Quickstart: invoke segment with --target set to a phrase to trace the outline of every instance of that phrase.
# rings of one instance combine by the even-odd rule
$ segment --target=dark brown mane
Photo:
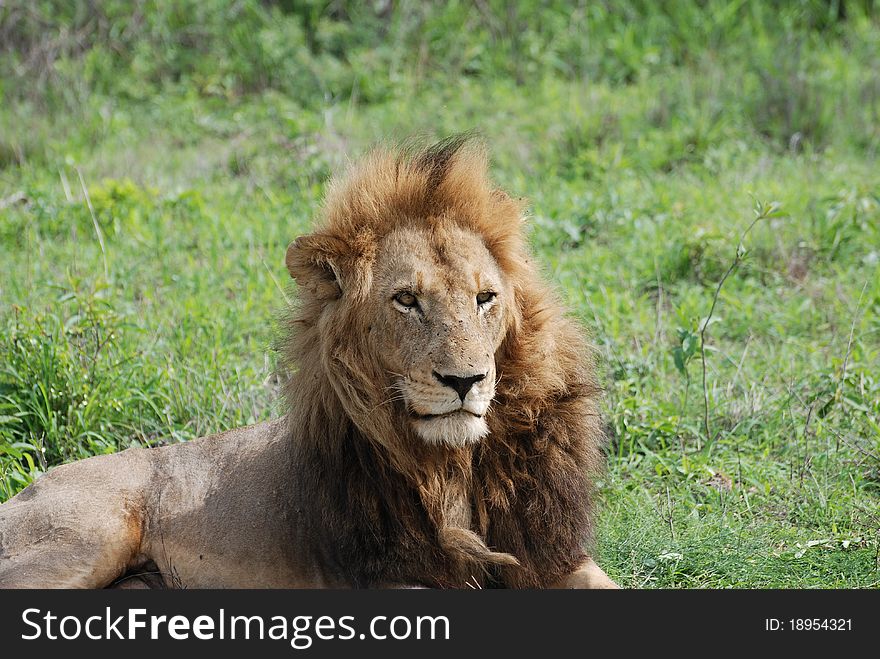
[[[469,139],[469,135],[455,135],[447,138],[422,150],[412,160],[417,167],[427,172],[426,196],[431,197],[445,177],[455,156],[467,143]]]
[[[494,585],[540,588],[572,569],[585,557],[592,537],[592,477],[601,468],[603,444],[591,350],[533,265],[522,235],[522,203],[494,188],[488,178],[485,149],[466,137],[457,136],[418,151],[376,150],[330,186],[316,232],[297,240],[288,255],[288,267],[299,283],[299,305],[288,321],[281,363],[296,374],[288,384],[291,432],[304,477],[297,485],[301,498],[315,504],[301,513],[302,541],[323,556],[328,568],[356,587],[408,582],[436,586]],[[362,339],[370,328],[360,305],[369,293],[378,239],[405,222],[426,226],[450,220],[480,236],[515,289],[516,304],[504,342],[495,357],[500,380],[488,419],[491,434],[475,447],[441,448],[414,442],[397,424],[375,383],[383,381],[375,357],[366,353]],[[446,511],[454,498],[464,497],[473,512],[471,529],[449,524]],[[322,323],[322,315],[332,306],[335,323]]]

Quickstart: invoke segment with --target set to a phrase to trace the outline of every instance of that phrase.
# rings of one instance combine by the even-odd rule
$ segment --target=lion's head
[[[489,433],[487,418],[494,396],[497,376],[495,358],[511,327],[518,322],[514,279],[508,269],[519,270],[516,253],[520,245],[520,205],[488,184],[484,150],[458,136],[417,153],[375,151],[341,180],[332,183],[323,209],[323,224],[312,234],[298,238],[287,250],[287,267],[300,286],[304,314],[317,330],[310,347],[316,350],[347,413],[372,437],[388,435],[388,423],[397,431],[408,429],[421,441],[453,447],[475,442]]]

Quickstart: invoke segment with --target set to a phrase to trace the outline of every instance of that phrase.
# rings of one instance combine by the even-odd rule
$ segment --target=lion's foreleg
[[[578,568],[555,583],[552,587],[562,589],[617,589],[620,587],[607,576],[603,570],[591,559],[587,559]]]

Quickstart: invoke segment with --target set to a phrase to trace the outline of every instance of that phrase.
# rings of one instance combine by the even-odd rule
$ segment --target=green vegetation
[[[285,303],[284,247],[309,226],[328,174],[378,140],[479,130],[492,145],[496,180],[531,201],[530,238],[565,301],[590,330],[601,355],[611,444],[609,469],[602,482],[599,554],[603,567],[626,587],[877,587],[880,581],[880,14],[870,2],[647,2],[405,2],[160,0],[80,2],[14,0],[0,4],[0,501],[12,496],[50,465],[133,446],[177,442],[279,414],[272,320]]]

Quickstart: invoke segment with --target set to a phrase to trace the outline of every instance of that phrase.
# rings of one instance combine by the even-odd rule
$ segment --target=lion
[[[299,302],[284,319],[279,364],[288,377],[284,394],[288,412],[282,418],[175,445],[132,449],[56,467],[0,507],[0,587],[361,588],[616,588],[592,558],[595,477],[605,460],[593,350],[538,273],[523,236],[524,203],[496,188],[489,179],[486,147],[460,135],[421,149],[378,147],[328,186],[317,228],[288,246],[285,265],[297,285]]]

